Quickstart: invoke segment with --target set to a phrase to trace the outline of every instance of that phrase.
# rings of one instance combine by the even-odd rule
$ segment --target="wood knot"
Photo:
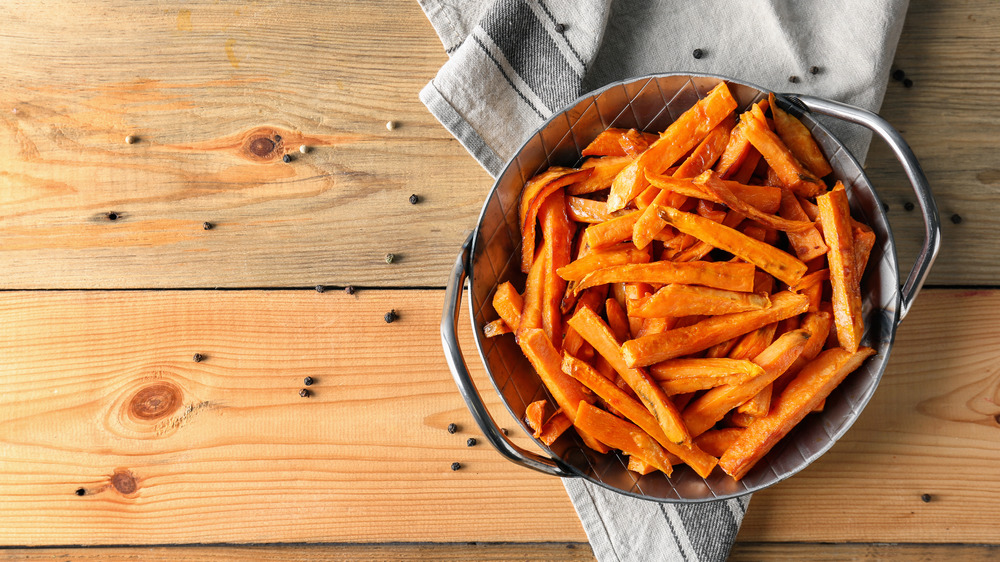
[[[175,385],[168,382],[159,382],[142,388],[133,396],[128,405],[128,410],[131,416],[139,420],[152,421],[168,416],[178,409],[182,400],[182,391]]]
[[[116,469],[111,478],[111,484],[114,489],[121,494],[126,496],[134,494],[137,490],[138,486],[136,478],[131,472],[126,469]]]
[[[256,156],[263,158],[267,157],[275,148],[275,142],[268,138],[264,137],[258,137],[250,140],[248,147],[249,151]]]

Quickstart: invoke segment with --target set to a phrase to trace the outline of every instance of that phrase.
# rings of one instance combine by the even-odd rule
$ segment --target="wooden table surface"
[[[479,435],[446,369],[438,331],[445,279],[492,181],[424,108],[416,96],[447,58],[414,0],[187,1],[10,2],[0,5],[0,505],[0,558],[143,559],[592,559],[586,537],[560,482],[509,463],[483,443],[467,448],[466,439]],[[990,559],[1000,554],[1000,471],[1000,260],[995,259],[1000,217],[999,4],[986,0],[912,0],[895,61],[915,83],[890,82],[882,113],[900,129],[921,159],[942,213],[944,244],[927,286],[901,328],[881,387],[856,425],[828,454],[801,474],[754,496],[733,559]],[[888,205],[905,272],[921,239],[920,220],[903,206],[913,198],[898,166],[883,146],[873,147],[867,171]],[[305,375],[316,379],[311,398],[298,396]],[[495,395],[485,392],[496,415],[506,416]],[[507,416],[515,440],[529,442]],[[400,314],[392,325],[382,319],[391,308]]]

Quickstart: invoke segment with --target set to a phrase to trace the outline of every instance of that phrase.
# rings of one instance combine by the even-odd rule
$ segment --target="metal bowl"
[[[627,460],[620,454],[600,455],[585,447],[573,432],[568,432],[549,448],[537,443],[544,454],[529,452],[511,443],[497,428],[470,377],[455,333],[464,277],[469,279],[469,305],[477,349],[495,388],[515,420],[523,420],[527,404],[544,398],[555,404],[511,335],[485,339],[481,328],[497,317],[491,302],[496,287],[507,280],[522,288],[518,202],[526,180],[552,165],[572,166],[579,161],[581,150],[604,129],[615,127],[660,132],[721,81],[726,81],[742,112],[768,94],[757,86],[718,76],[663,74],[615,83],[585,95],[552,117],[528,139],[498,177],[487,198],[475,230],[464,245],[448,285],[442,324],[442,336],[447,360],[464,399],[488,441],[510,460],[545,473],[566,477],[580,477],[626,495],[663,502],[698,502],[736,497],[766,488],[800,471],[828,450],[851,426],[874,393],[888,361],[897,326],[908,311],[933,262],[939,246],[940,230],[936,206],[923,174],[911,150],[893,128],[872,112],[826,100],[798,95],[777,95],[778,105],[800,118],[813,134],[833,168],[833,178],[842,181],[847,188],[853,216],[870,226],[877,236],[862,283],[863,308],[866,330],[863,343],[878,351],[830,395],[822,412],[808,416],[739,482],[717,469],[705,480],[688,467],[678,468],[670,478],[658,472],[643,476],[627,470]],[[916,193],[926,226],[923,250],[901,287],[894,242],[881,202],[857,160],[813,116],[823,114],[865,126],[883,138],[897,155]]]

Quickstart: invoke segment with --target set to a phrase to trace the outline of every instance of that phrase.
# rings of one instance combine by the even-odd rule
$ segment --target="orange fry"
[[[589,274],[595,271],[609,267],[633,263],[647,263],[650,259],[650,254],[648,250],[639,250],[630,244],[623,244],[592,252],[555,271],[559,276],[568,281],[580,281]]]
[[[600,223],[620,216],[620,214],[608,213],[606,203],[602,201],[569,196],[566,198],[567,208],[567,212],[571,220],[582,223]]]
[[[512,331],[508,324],[501,318],[486,324],[483,328],[484,336],[488,338],[496,337],[504,334],[511,333]]]
[[[695,439],[695,443],[707,453],[718,457],[722,456],[725,452],[739,437],[745,430],[741,428],[724,428],[720,429],[706,431]]]
[[[561,304],[566,288],[566,282],[556,274],[556,270],[569,264],[570,260],[573,229],[565,212],[565,198],[563,190],[556,190],[543,202],[539,215],[544,243],[545,261],[545,269],[543,280],[542,329],[559,350],[562,342],[562,321]]]
[[[650,366],[650,373],[655,380],[660,381],[674,380],[688,378],[715,377],[725,378],[735,375],[747,378],[752,378],[763,374],[763,370],[756,364],[751,361],[725,358],[687,358],[664,361]]]
[[[501,284],[497,288],[493,298],[493,304],[494,308],[502,320],[512,329],[516,331],[519,325],[523,306],[523,299],[509,281]]]
[[[741,199],[730,190],[724,181],[718,178],[713,171],[709,171],[695,178],[694,182],[708,193],[710,193],[722,203],[728,207],[769,228],[790,232],[800,232],[813,227],[812,222],[788,220],[771,214],[761,212],[753,206]]]
[[[586,433],[592,435],[608,446],[621,450],[627,454],[640,457],[668,475],[672,474],[672,468],[664,450],[649,434],[643,431],[636,425],[608,413],[585,402],[581,402],[574,422],[574,426]]]
[[[742,120],[747,122],[743,132],[749,141],[762,155],[768,164],[775,172],[783,185],[797,194],[807,197],[815,197],[826,190],[825,185],[810,174],[798,161],[777,135],[768,128],[761,116],[750,116]]]
[[[724,82],[714,88],[708,95],[678,117],[644,153],[622,170],[613,182],[608,199],[608,210],[613,211],[622,209],[647,186],[645,174],[647,170],[659,174],[671,166],[697,145],[706,135],[729,115],[738,106]]]
[[[592,170],[577,170],[569,168],[555,167],[550,167],[547,171],[532,178],[525,187],[520,200],[519,215],[522,238],[522,272],[528,273],[534,260],[536,245],[536,225],[538,213],[545,199],[551,194],[569,183],[575,182],[587,177],[591,174]]]
[[[582,164],[581,169],[591,169],[589,176],[566,186],[567,192],[572,195],[581,195],[605,189],[610,187],[614,179],[623,168],[633,161],[635,157],[625,156],[608,156],[601,158],[591,158]]]
[[[725,385],[738,385],[743,383],[746,379],[746,375],[729,375],[722,377],[694,377],[663,381],[660,386],[668,396],[690,393]]]
[[[694,315],[716,315],[753,310],[760,310],[770,306],[770,301],[766,295],[717,289],[692,285],[668,284],[649,297],[640,302],[643,303],[630,311],[630,316],[645,318],[664,317],[668,316],[675,317]]]
[[[786,371],[801,353],[807,342],[810,335],[806,330],[796,330],[783,335],[753,359],[764,371],[763,375],[750,379],[741,385],[723,386],[712,389],[686,407],[683,413],[683,417],[693,435],[697,436],[711,428],[731,410],[750,399]]]
[[[828,246],[824,243],[823,236],[812,223],[807,229],[788,233],[789,242],[793,250],[801,261],[806,262],[825,254],[828,250]],[[811,221],[796,197],[789,191],[781,191],[781,198],[780,215],[787,219],[798,221]]]
[[[831,393],[835,387],[850,373],[859,367],[875,351],[870,348],[859,348],[855,353],[842,348],[836,348],[824,352],[804,368],[780,395],[768,415],[753,422],[720,459],[720,465],[727,474],[739,480],[783,437],[800,421]]]
[[[837,187],[817,198],[826,243],[830,247],[829,258],[835,324],[840,345],[853,353],[858,350],[864,330],[860,285],[856,280],[863,273],[856,270],[853,235],[846,192],[838,181]]]
[[[598,135],[581,153],[582,156],[626,156],[626,153],[621,144],[621,139],[630,132],[624,129],[616,128],[609,128]],[[651,144],[658,139],[658,135],[650,133],[639,132],[647,144]]]
[[[772,343],[775,335],[778,323],[774,322],[751,332],[743,336],[735,346],[729,352],[728,357],[732,359],[741,359],[748,360],[754,358]]]
[[[755,240],[733,229],[691,213],[686,213],[667,207],[658,207],[660,216],[679,231],[689,234],[713,246],[724,250],[746,261],[759,267],[785,283],[792,284],[806,272],[807,266],[796,258],[764,242]]]
[[[547,400],[538,400],[528,405],[525,410],[525,422],[534,432],[533,436],[537,439],[540,435],[545,418],[545,411],[547,404]]]
[[[552,445],[558,437],[562,435],[572,424],[567,416],[560,409],[551,416],[542,427],[540,432],[535,437],[547,446]]]
[[[699,262],[683,263],[659,261],[646,264],[627,264],[599,269],[588,274],[577,284],[578,290],[598,285],[620,282],[636,282],[666,284],[672,283],[683,284],[696,284],[714,288],[745,292],[752,290],[753,274],[754,268],[752,264]]]
[[[569,325],[577,331],[600,355],[606,359],[633,391],[656,419],[664,434],[672,442],[680,444],[690,443],[690,437],[686,429],[680,421],[680,417],[674,405],[652,378],[644,370],[627,367],[621,355],[619,343],[612,334],[610,329],[598,315],[588,309],[580,309],[569,321]]]
[[[592,249],[602,249],[627,240],[631,237],[635,223],[641,215],[642,211],[633,211],[601,223],[589,225],[584,233],[584,242]]]
[[[715,167],[716,172],[724,179],[731,177],[738,171],[745,158],[752,148],[744,133],[746,122],[751,117],[751,110],[741,115],[737,124],[731,133],[729,141],[723,153]],[[769,104],[768,100],[764,99],[755,104],[762,113],[768,109]]]
[[[627,341],[620,348],[626,365],[632,367],[641,367],[697,352],[722,342],[757,329],[774,322],[805,312],[808,306],[808,301],[806,297],[785,291],[772,296],[772,305],[766,309],[709,317],[689,327],[677,328],[661,334],[653,335]]]
[[[773,92],[769,97],[776,132],[797,159],[817,178],[825,177],[833,171],[818,145],[809,131],[801,121],[783,110],[776,105]]]
[[[734,196],[762,213],[773,213],[779,210],[781,198],[781,188],[769,186],[752,186],[728,180],[719,180]],[[658,188],[687,196],[719,203],[725,203],[719,196],[707,190],[693,179],[679,178],[661,175],[648,174],[647,178],[651,185]],[[668,205],[676,208],[676,205]]]

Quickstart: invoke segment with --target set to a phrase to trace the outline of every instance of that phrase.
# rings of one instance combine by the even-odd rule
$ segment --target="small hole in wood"
[[[76,495],[79,496],[83,496],[86,494],[86,490],[83,488],[78,488],[75,492]]]
[[[107,215],[108,220],[112,221],[116,221],[119,217],[118,213],[114,212],[109,212]]]

